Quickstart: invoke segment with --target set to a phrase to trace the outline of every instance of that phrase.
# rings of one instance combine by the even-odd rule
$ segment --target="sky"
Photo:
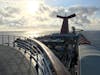
[[[100,7],[100,0],[46,0],[44,1],[50,5],[55,6],[64,6],[64,7],[68,6],[68,7],[73,5],[77,5],[88,6],[93,6]]]
[[[69,20],[70,29],[73,25],[74,26],[78,29],[91,30],[100,30],[100,0],[0,0],[0,31],[8,31],[12,30],[33,31],[59,31],[61,27],[62,21],[62,20],[56,17],[57,15],[66,16],[70,15],[74,13],[77,15],[76,17]]]

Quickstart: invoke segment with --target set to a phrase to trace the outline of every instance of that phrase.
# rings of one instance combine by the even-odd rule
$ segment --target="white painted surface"
[[[92,46],[86,45],[81,45],[79,48],[79,52],[80,66],[80,75],[100,75],[100,50],[99,49],[95,49],[97,48]]]

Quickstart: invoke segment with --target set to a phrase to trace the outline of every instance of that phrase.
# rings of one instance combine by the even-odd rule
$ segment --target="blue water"
[[[31,38],[43,36],[44,35],[54,33],[52,31],[44,32],[39,32],[27,31],[2,31],[1,30],[0,35],[7,35],[18,36],[31,37]]]
[[[11,43],[14,39],[21,37],[25,38],[25,37],[29,38],[33,38],[42,36],[52,34],[53,32],[54,31],[49,31],[45,32],[41,31],[43,32],[39,32],[27,31],[1,31],[0,34],[0,44],[4,43],[8,43],[9,42],[8,39],[9,39]],[[9,37],[7,36],[10,35]],[[3,35],[3,36],[2,37],[2,35]]]
[[[83,33],[87,39],[91,42],[92,45],[99,49],[100,49],[100,31],[84,31]]]

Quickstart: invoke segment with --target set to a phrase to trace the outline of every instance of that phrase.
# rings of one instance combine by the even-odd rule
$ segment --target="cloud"
[[[23,19],[25,19],[21,17],[23,16],[20,16],[20,10],[17,8],[12,7],[8,6],[9,7],[5,6],[7,7],[0,8],[0,17],[1,21],[0,19],[0,25],[3,25],[10,26],[8,25],[13,26],[18,26],[16,25],[20,26],[18,25],[23,25],[24,23]]]
[[[53,8],[53,10],[49,13],[49,17],[53,19],[54,20],[55,19],[57,14],[64,16],[66,15],[67,16],[71,14],[76,13],[77,16],[74,18],[70,19],[70,22],[69,22],[71,26],[81,27],[82,28],[86,26],[87,28],[87,24],[89,26],[93,25],[92,26],[99,25],[100,23],[100,17],[98,18],[97,19],[98,14],[96,13],[100,12],[100,8],[94,7],[88,7],[78,6],[74,6],[72,7],[67,8],[65,7],[57,7]],[[100,26],[96,26],[98,27]]]
[[[59,15],[57,14],[64,16],[66,15],[67,16],[71,14],[76,13],[77,15],[75,18],[71,19],[71,21],[70,22],[78,26],[82,26],[87,25],[94,24],[94,26],[96,22],[96,25],[98,23],[99,25],[99,22],[96,18],[97,15],[95,14],[98,12],[100,12],[100,8],[94,7],[88,7],[79,6],[75,6],[67,8],[65,7],[52,7],[54,8],[50,7],[47,9],[46,7],[46,10],[45,9],[41,11],[44,11],[48,10],[50,11],[48,12],[49,18],[50,18],[54,20],[57,19],[56,15]],[[97,21],[95,22],[93,23],[93,20]]]
[[[39,0],[40,2],[40,7],[36,13],[31,15],[27,14],[26,15],[23,7],[22,9],[20,8],[24,6],[22,5],[23,6],[19,5],[20,6],[16,5],[18,6],[10,5],[9,7],[10,2],[6,3],[6,6],[3,7],[2,5],[2,9],[0,6],[0,25],[10,26],[19,27],[23,27],[21,26],[26,27],[24,26],[28,27],[39,28],[51,29],[49,28],[53,29],[58,28],[58,30],[59,30],[61,26],[62,20],[60,20],[60,19],[56,17],[56,15],[60,15],[65,16],[65,15],[67,16],[71,14],[76,13],[77,16],[74,18],[70,19],[70,25],[82,27],[82,26],[91,25],[95,25],[100,24],[100,19],[96,17],[99,16],[95,13],[100,12],[100,8],[94,7],[86,7],[80,6],[64,7],[56,7],[52,6],[54,7],[45,4],[44,0]],[[15,0],[16,2],[17,4],[18,2],[19,1]]]

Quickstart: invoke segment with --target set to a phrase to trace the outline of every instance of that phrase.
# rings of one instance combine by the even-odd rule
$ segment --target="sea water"
[[[85,37],[90,41],[92,46],[94,46],[100,50],[100,31],[86,31],[82,32]]]
[[[24,36],[23,37],[31,38],[30,37],[32,38],[37,37],[38,37],[50,34],[54,33],[56,33],[51,31],[45,32],[40,32],[42,33],[38,32],[40,33],[37,32],[37,33],[30,31],[0,31],[0,44],[2,44],[2,41],[4,41],[4,43],[7,43],[8,42],[8,38],[11,42],[16,38]],[[94,46],[99,49],[100,49],[100,31],[83,31],[82,34],[92,43],[90,44]],[[5,36],[2,37],[3,34]],[[7,36],[10,35],[9,37]],[[14,37],[11,36],[16,36]],[[3,40],[2,39],[3,37]]]
[[[12,43],[15,39],[19,38],[23,38],[21,37],[26,38],[33,38],[40,37],[46,35],[48,35],[53,33],[55,32],[51,31],[43,32],[44,31],[40,32],[28,31],[0,31],[0,44],[7,44],[8,42]]]

